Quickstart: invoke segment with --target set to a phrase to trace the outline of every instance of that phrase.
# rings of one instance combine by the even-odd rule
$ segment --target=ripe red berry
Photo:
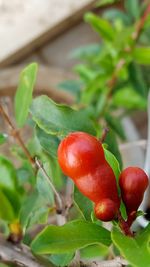
[[[98,165],[105,161],[103,147],[102,149],[102,144],[94,137],[86,133],[82,132],[76,132],[69,134],[66,138],[62,140],[58,148],[58,160],[63,172],[65,174],[73,179],[77,179],[77,178],[92,172]]]
[[[99,219],[103,221],[110,221],[115,219],[116,217],[117,219],[118,209],[118,208],[115,202],[108,198],[104,199],[103,199],[99,202],[95,204],[95,210],[94,208],[95,214],[95,216]]]
[[[121,190],[121,194],[122,198],[127,210],[127,213],[130,213],[137,210],[141,203],[142,202],[144,193],[148,185],[148,177],[144,171],[140,168],[136,167],[129,167],[122,171],[119,181],[120,188]]]
[[[74,179],[74,181],[79,190],[86,196],[94,202],[98,202],[102,200],[103,199],[108,198],[112,199],[116,203],[119,208],[120,204],[120,200],[118,194],[117,186],[115,177],[113,172],[111,168],[107,162],[106,161],[101,165],[100,165],[93,171],[84,176],[79,177],[78,179]]]

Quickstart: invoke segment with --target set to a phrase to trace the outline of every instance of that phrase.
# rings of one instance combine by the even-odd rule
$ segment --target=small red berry
[[[95,204],[95,209],[94,209],[96,217],[101,220],[104,221],[110,221],[115,219],[116,217],[117,219],[118,209],[118,208],[115,202],[108,198],[104,199],[103,199],[99,202]]]
[[[94,137],[86,133],[82,132],[75,132],[70,134],[66,137],[66,138],[62,140],[58,148],[58,160],[62,170],[65,174],[73,179],[75,178],[75,179],[84,175],[86,175],[90,172],[91,172],[100,164],[105,161],[103,147],[102,149],[102,144]]]
[[[121,194],[122,198],[127,210],[127,213],[129,213],[133,211],[137,211],[137,210],[141,203],[142,202],[144,193],[148,185],[148,177],[144,171],[140,168],[136,167],[129,167],[122,171],[119,181],[120,188],[121,190]]]

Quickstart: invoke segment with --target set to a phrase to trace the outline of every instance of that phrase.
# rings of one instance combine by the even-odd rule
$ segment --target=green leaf
[[[0,207],[0,219],[2,219],[8,221],[12,221],[15,217],[12,205],[11,204],[5,194],[0,190],[0,204],[1,202]]]
[[[96,56],[100,53],[101,47],[101,45],[99,44],[92,44],[84,46],[74,49],[73,52],[71,54],[71,58],[83,60],[89,60],[87,61],[94,59],[92,58]]]
[[[8,135],[4,133],[0,133],[0,145],[4,144],[7,140],[8,139]]]
[[[114,154],[114,155],[117,159],[119,163],[120,168],[122,171],[122,160],[120,152],[118,146],[118,144],[115,133],[114,132],[112,129],[109,129],[109,131],[106,136],[105,141],[105,142],[108,146],[108,150]]]
[[[22,205],[20,213],[20,221],[22,225],[23,228],[25,229],[30,226],[33,225],[33,221],[35,225],[40,221],[41,222],[40,212],[42,217],[44,217],[43,223],[46,222],[47,217],[43,216],[43,213],[47,212],[46,211],[42,209],[46,207],[46,202],[44,198],[44,195],[43,197],[39,195],[40,194],[36,191],[35,191],[29,196],[28,196]],[[34,217],[39,218],[39,221],[37,220],[35,222]],[[48,207],[47,208],[48,210]]]
[[[43,149],[50,155],[55,158],[57,158],[57,151],[60,140],[55,136],[50,134],[48,134],[37,126],[36,129],[36,135]]]
[[[58,84],[58,89],[62,89],[72,94],[77,97],[78,97],[79,94],[81,90],[83,84],[82,83],[80,80],[67,80]]]
[[[94,124],[86,112],[87,111],[81,110],[77,111],[73,109],[66,105],[63,105],[57,104],[46,96],[40,96],[33,100],[33,103],[31,109],[31,113],[33,117],[33,119],[41,129],[45,131],[47,133],[54,135],[62,136],[63,137],[72,131],[84,131],[89,133],[95,135],[96,133],[94,126]]]
[[[0,155],[0,187],[9,189],[13,191],[15,191],[17,186],[17,183],[16,172],[11,162],[7,159]]]
[[[118,182],[121,171],[120,168],[119,163],[115,156],[108,150],[104,148],[104,152],[106,161],[108,162],[112,169],[115,175],[117,182]]]
[[[76,186],[74,186],[74,201],[77,207],[85,220],[90,221],[91,221],[91,213],[93,210],[93,205],[91,201],[80,192]]]
[[[116,228],[113,229],[112,234],[111,236],[114,244],[119,250],[122,256],[125,257],[130,264],[135,267],[149,267],[150,265],[150,248],[149,244],[150,240],[150,224],[135,238],[129,237],[124,235]]]
[[[96,4],[96,6],[102,6],[112,4],[117,2],[120,0],[98,0]]]
[[[128,109],[134,109],[132,110],[139,109],[145,109],[146,107],[146,100],[145,98],[140,96],[137,92],[130,87],[125,87],[115,93],[113,97],[113,103],[116,107],[120,107]]]
[[[110,232],[104,228],[95,224],[89,222],[83,221],[73,221],[61,226],[56,226],[52,225],[47,227],[40,233],[37,236],[33,241],[31,245],[31,249],[37,254],[60,253],[68,253],[76,251],[78,249],[82,248],[91,244],[101,243],[107,246],[111,244],[110,236]]]
[[[109,113],[105,113],[105,118],[108,124],[108,126],[112,128],[118,135],[122,140],[126,140],[126,138],[123,127],[120,120],[119,119],[119,118],[111,116]]]
[[[130,16],[137,20],[140,16],[140,4],[139,0],[127,0],[123,3],[125,3],[125,7],[129,16]]]
[[[122,11],[118,9],[114,8],[109,8],[108,10],[104,11],[103,15],[103,19],[104,18],[108,20],[112,20],[110,21],[115,22],[117,19],[122,21],[125,25],[129,25],[131,23],[131,19]]]
[[[86,260],[98,258],[102,258],[106,257],[109,253],[108,247],[98,244],[93,244],[95,245],[91,245],[84,248],[80,250],[80,253],[81,259],[86,259]]]
[[[147,88],[146,83],[143,76],[141,68],[136,64],[132,62],[131,63],[130,65],[129,63],[128,70],[129,74],[129,78],[134,90],[142,96],[145,97],[147,93],[148,89]]]
[[[150,47],[144,47],[144,46],[142,47],[138,46],[140,47],[135,47],[133,51],[133,58],[138,64],[145,65],[149,65],[150,63]]]
[[[38,191],[41,196],[44,196],[45,200],[48,203],[53,205],[54,203],[54,195],[51,187],[50,186],[50,185],[41,171],[40,169],[37,174],[37,179],[36,186]],[[47,172],[46,165],[46,164],[44,164],[44,168]]]
[[[68,266],[69,262],[70,263],[74,256],[74,253],[67,253],[65,254],[54,254],[49,257],[49,260],[54,264],[57,266],[64,267],[64,266]]]
[[[84,17],[86,22],[90,23],[91,25],[94,29],[95,30],[100,34],[103,39],[104,37],[104,40],[111,41],[113,40],[115,35],[115,31],[111,25],[108,21],[97,16],[89,12],[90,13],[86,13],[85,17]]]
[[[25,124],[28,114],[30,105],[32,100],[32,96],[33,88],[35,84],[36,77],[37,71],[37,64],[35,63],[31,63],[33,64],[28,65],[22,72],[20,76],[19,84],[16,92],[15,99],[15,115],[18,126],[21,127]]]

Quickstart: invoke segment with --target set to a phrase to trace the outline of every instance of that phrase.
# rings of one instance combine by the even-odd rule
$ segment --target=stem
[[[30,154],[30,153],[24,144],[24,143],[21,137],[20,136],[19,132],[15,127],[11,121],[9,117],[5,111],[2,105],[0,103],[0,112],[4,118],[5,120],[9,125],[12,131],[11,130],[12,136],[14,136],[22,148],[25,154],[32,165],[34,165],[34,160]]]
[[[127,236],[133,237],[134,236],[130,229],[130,227],[127,220],[126,222],[122,217],[121,213],[119,211],[118,217],[119,225],[124,234]]]
[[[20,135],[18,130],[15,127],[11,121],[9,117],[5,111],[2,105],[0,103],[0,113],[1,113],[5,120],[9,125],[11,129],[11,133],[18,142],[23,150],[29,161],[32,165],[32,166],[37,167],[37,169],[41,171],[51,187],[55,195],[56,199],[56,201],[57,213],[61,214],[62,213],[63,205],[61,198],[55,187],[52,182],[51,179],[44,168],[43,167],[39,160],[37,158],[33,159],[29,151],[26,147]]]

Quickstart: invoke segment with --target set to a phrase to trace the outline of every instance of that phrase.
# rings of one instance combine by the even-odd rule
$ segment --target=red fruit
[[[141,203],[142,202],[144,193],[148,185],[148,177],[144,171],[140,168],[136,167],[129,167],[122,171],[119,181],[119,183],[121,191],[121,195],[124,203],[126,207],[127,211],[128,214],[134,211],[138,211],[137,210]]]
[[[115,202],[108,198],[104,199],[103,199],[99,202],[95,204],[95,210],[94,208],[95,214],[95,216],[99,219],[103,221],[109,221],[113,220],[117,217],[118,209],[118,208]]]
[[[58,148],[58,160],[62,170],[65,174],[73,179],[77,179],[79,177],[92,173],[92,171],[96,169],[96,167],[105,161],[103,147],[102,149],[102,144],[94,137],[86,133],[82,132],[76,132],[69,134],[66,138],[62,140]]]
[[[115,177],[113,172],[111,168],[107,162],[105,161],[103,164],[98,166],[95,170],[91,172],[86,175],[74,180],[75,183],[78,188],[82,193],[83,194],[94,202],[98,202],[102,200],[103,199],[108,198],[112,200],[116,203],[119,208],[120,204],[120,200],[118,196],[117,186]]]

